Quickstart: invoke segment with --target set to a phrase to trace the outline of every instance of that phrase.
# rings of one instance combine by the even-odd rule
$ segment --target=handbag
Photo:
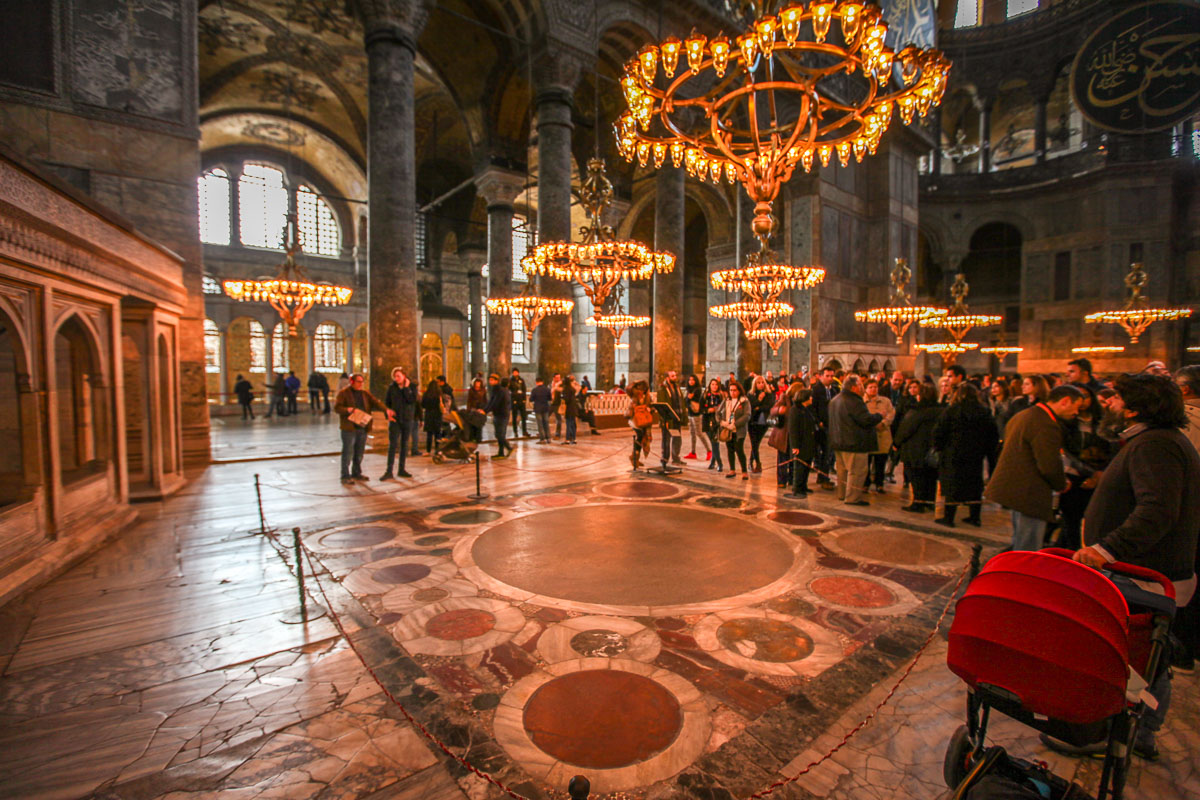
[[[689,405],[690,413],[694,415],[697,415],[701,413],[701,409],[699,401],[690,401]]]
[[[777,426],[771,429],[768,438],[768,445],[772,448],[782,453],[786,453],[788,448],[788,437],[786,428]]]
[[[721,427],[718,433],[717,438],[719,442],[731,442],[733,435],[733,431],[725,427]]]

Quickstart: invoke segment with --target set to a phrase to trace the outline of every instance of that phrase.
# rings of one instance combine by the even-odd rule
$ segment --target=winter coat
[[[421,406],[424,413],[424,426],[426,431],[440,434],[443,425],[442,406],[442,399],[444,394],[440,386],[434,384],[422,395]]]
[[[659,387],[655,402],[665,404],[671,407],[679,418],[679,422],[663,419],[663,426],[677,429],[681,427],[682,421],[686,420],[686,402],[684,393],[677,382],[664,381]]]
[[[493,415],[493,419],[496,425],[503,427],[507,424],[512,412],[512,396],[510,390],[498,385],[490,388],[490,394],[484,411]]]
[[[878,395],[874,398],[865,400],[867,408],[871,413],[880,414],[883,418],[882,423],[883,427],[876,430],[877,442],[875,453],[887,453],[891,450],[893,439],[891,424],[895,416],[895,409],[890,399],[882,395]]]
[[[551,391],[549,386],[544,384],[536,385],[531,391],[529,396],[534,412],[538,414],[550,412]]]
[[[950,405],[940,417],[934,431],[934,447],[940,452],[939,479],[947,502],[980,500],[984,488],[983,465],[985,458],[994,452],[998,442],[998,436],[989,410],[980,404],[963,402]]]
[[[882,415],[869,412],[862,397],[852,391],[845,391],[837,394],[829,404],[829,428],[830,446],[835,451],[866,453],[874,452],[877,447],[877,436],[876,427],[883,419]]]
[[[829,422],[829,408],[832,401],[839,393],[840,389],[836,383],[831,383],[829,387],[825,387],[818,379],[812,383],[813,401],[812,410],[819,423],[828,426]]]
[[[417,400],[415,388],[410,384],[401,388],[394,380],[388,387],[385,396],[384,405],[395,413],[395,423],[410,424],[415,417]]]
[[[234,392],[240,404],[248,404],[252,402],[254,395],[252,385],[249,381],[243,378],[235,383]]]
[[[1061,451],[1063,446],[1063,432],[1059,420],[1046,405],[1040,403],[1019,413],[1010,420],[1006,429],[1005,441],[996,467],[987,485],[985,495],[986,499],[1028,516],[1048,521],[1053,521],[1053,493],[1067,488]]]
[[[942,407],[934,401],[927,404],[916,404],[907,410],[895,436],[894,444],[898,450],[900,461],[905,464],[921,467],[925,466],[925,459],[933,445],[933,432],[943,411]]]
[[[363,430],[349,421],[349,416],[352,410],[356,408],[369,413],[373,410],[387,411],[386,407],[366,389],[356,391],[348,386],[336,395],[334,406],[334,410],[339,416],[339,429],[345,431]],[[365,430],[370,431],[373,421],[365,425]]]
[[[795,403],[789,409],[786,416],[786,424],[788,435],[788,443],[789,451],[799,451],[794,457],[811,464],[816,457],[816,436],[817,422],[810,406]]]
[[[746,436],[748,423],[750,418],[750,405],[746,397],[740,397],[735,404],[732,398],[726,399],[720,407],[718,418],[721,427],[731,422],[733,426],[733,437],[740,440]]]

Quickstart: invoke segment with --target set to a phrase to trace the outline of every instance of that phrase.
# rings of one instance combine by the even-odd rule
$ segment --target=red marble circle
[[[383,527],[364,527],[329,533],[319,538],[320,546],[333,549],[356,548],[365,548],[377,546],[394,538],[395,534],[394,529]]]
[[[825,520],[821,517],[811,513],[801,511],[782,510],[772,512],[767,516],[771,520],[785,525],[810,527],[822,524]]]
[[[426,633],[435,638],[450,641],[460,641],[484,635],[493,629],[496,621],[492,613],[479,609],[468,609],[448,610],[430,619],[425,625]]]
[[[525,707],[523,721],[525,730],[535,745],[550,756],[576,766],[595,769],[614,769],[645,761],[670,746],[680,731],[683,721],[682,711],[675,696],[657,682],[642,676],[616,670],[591,670],[573,673],[553,679],[534,692]]]
[[[554,508],[570,506],[576,503],[576,499],[573,495],[563,494],[548,494],[544,495],[538,495],[529,499],[531,503],[540,507],[549,508]]]
[[[863,608],[882,608],[897,604],[897,597],[886,587],[868,579],[845,576],[827,576],[814,579],[809,586],[812,591],[821,597],[839,605]]]
[[[673,485],[655,481],[626,481],[607,484],[601,488],[603,493],[610,496],[623,497],[633,499],[661,499],[675,496],[678,492],[677,488]]]
[[[371,577],[379,583],[392,584],[406,584],[415,582],[428,576],[431,572],[431,568],[425,564],[415,563],[407,563],[383,567],[372,572]]]

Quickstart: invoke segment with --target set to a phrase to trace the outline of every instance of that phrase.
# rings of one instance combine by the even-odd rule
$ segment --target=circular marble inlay
[[[439,523],[446,524],[469,526],[495,521],[502,516],[500,512],[487,509],[467,509],[446,514],[438,519]]]
[[[613,631],[598,629],[593,629],[577,633],[570,641],[570,648],[580,655],[587,657],[615,657],[625,652],[629,647],[629,641],[622,635]]]
[[[663,608],[725,599],[762,589],[790,572],[798,557],[787,537],[752,520],[698,508],[641,504],[618,504],[556,509],[507,520],[482,533],[470,545],[469,558],[485,575],[507,586],[545,597],[592,605]],[[458,563],[469,554],[456,552]]]
[[[837,549],[850,556],[858,556],[893,565],[914,566],[926,566],[959,560],[962,556],[961,551],[952,544],[938,540],[932,537],[898,529],[870,526],[847,531],[835,537],[834,543]]]
[[[525,706],[523,716],[524,730],[537,747],[557,760],[584,768],[613,769],[645,761],[669,746],[681,730],[683,719],[680,703],[672,693],[653,680],[633,673],[609,670],[587,670],[557,677],[538,688]]]
[[[825,522],[825,518],[816,514],[802,511],[783,510],[780,510],[769,513],[768,518],[778,523],[790,526],[805,527],[810,527],[820,525]]]
[[[422,603],[430,603],[439,601],[450,596],[450,592],[440,587],[434,587],[432,588],[422,589],[418,590],[411,595],[411,600]]]
[[[566,494],[546,494],[544,495],[537,495],[529,498],[529,502],[533,505],[543,508],[559,508],[576,504],[576,500],[575,496]]]
[[[406,563],[383,567],[374,571],[371,576],[377,582],[387,584],[406,584],[413,583],[429,576],[432,570],[428,565],[417,563]]]
[[[396,532],[393,528],[379,527],[362,527],[335,531],[316,538],[321,547],[332,549],[364,549],[371,548],[395,538]]]
[[[860,608],[883,608],[893,605],[897,602],[896,596],[886,587],[872,580],[839,575],[814,578],[809,585],[810,590],[821,597],[839,605]]]
[[[449,541],[448,536],[432,535],[416,539],[415,544],[419,546],[426,547],[444,543]]]
[[[789,623],[771,618],[741,618],[725,621],[717,628],[716,637],[722,646],[752,660],[776,663],[794,662],[809,656],[813,650],[813,641],[808,635]]]
[[[435,638],[450,641],[461,641],[480,636],[494,629],[496,618],[490,612],[472,608],[465,608],[446,611],[434,617],[427,622],[425,628],[427,633]]]
[[[439,583],[423,581],[414,584],[400,585],[386,592],[381,598],[381,605],[388,611],[404,614],[453,598],[475,597],[479,590],[472,584],[462,579],[447,579]]]
[[[606,484],[598,489],[607,496],[626,499],[663,499],[673,497],[679,494],[679,490],[675,485],[657,481],[619,481]]]

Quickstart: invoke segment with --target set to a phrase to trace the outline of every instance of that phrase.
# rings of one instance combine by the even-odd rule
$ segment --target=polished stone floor
[[[742,798],[797,772],[831,748],[881,700],[928,636],[975,542],[994,553],[1006,538],[1004,514],[988,509],[983,528],[934,529],[931,518],[902,515],[898,486],[852,513],[823,491],[800,503],[779,496],[772,470],[734,482],[691,461],[680,476],[629,474],[627,436],[613,431],[573,446],[520,444],[513,459],[482,463],[483,500],[473,501],[474,467],[410,460],[411,481],[341,486],[335,456],[313,455],[336,439],[335,426],[297,420],[293,427],[247,424],[242,451],[272,458],[214,464],[165,503],[140,505],[141,522],[114,543],[33,594],[0,610],[0,798],[478,798],[503,796],[429,742],[394,701],[450,749],[528,798],[563,797],[569,776],[585,773],[598,793],[637,798]],[[830,759],[771,796],[802,798],[941,798],[945,744],[963,717],[963,686],[945,667],[945,640],[939,636],[873,723]],[[1200,687],[1194,675],[1178,675],[1160,763],[1135,762],[1127,799],[1153,800],[1200,796]],[[1000,721],[993,738],[1016,752],[1048,760],[1059,774],[1094,788],[1100,766],[1050,755],[1027,728]],[[309,554],[308,594],[335,611],[346,637],[328,615],[291,625],[298,601],[291,530],[296,527]],[[280,538],[259,537],[253,475],[261,477],[267,519]],[[382,473],[382,457],[367,456],[368,475]],[[226,420],[221,435],[230,438],[239,421]]]

